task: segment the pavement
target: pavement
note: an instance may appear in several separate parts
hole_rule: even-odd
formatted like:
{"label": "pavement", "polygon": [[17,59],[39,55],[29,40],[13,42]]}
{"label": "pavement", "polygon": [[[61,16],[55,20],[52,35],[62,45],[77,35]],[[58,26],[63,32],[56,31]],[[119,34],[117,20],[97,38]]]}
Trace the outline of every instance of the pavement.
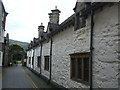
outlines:
{"label": "pavement", "polygon": [[8,88],[25,88],[23,89],[27,88],[25,89],[30,88],[28,89],[32,88],[30,89],[35,88],[50,88],[55,89],[55,87],[50,84],[49,84],[45,81],[39,77],[27,68],[22,66],[23,65],[16,65],[14,66],[3,68],[2,73],[2,87],[3,89]]}

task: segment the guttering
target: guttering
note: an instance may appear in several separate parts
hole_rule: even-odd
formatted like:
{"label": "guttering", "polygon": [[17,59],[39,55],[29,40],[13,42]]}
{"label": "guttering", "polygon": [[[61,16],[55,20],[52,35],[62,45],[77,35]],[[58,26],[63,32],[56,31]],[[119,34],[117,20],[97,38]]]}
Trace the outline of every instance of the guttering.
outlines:
{"label": "guttering", "polygon": [[94,22],[93,17],[94,19],[94,10],[92,8],[91,13],[91,28],[90,41],[90,90],[94,89],[93,88],[93,77],[92,79],[93,73],[93,68],[92,70],[93,66],[92,64],[93,60],[93,34]]}
{"label": "guttering", "polygon": [[53,42],[51,37],[50,49],[50,71],[49,82],[51,81],[52,68],[52,44]]}
{"label": "guttering", "polygon": [[41,45],[40,54],[40,76],[41,74],[41,66],[42,54],[42,43],[39,45]]}

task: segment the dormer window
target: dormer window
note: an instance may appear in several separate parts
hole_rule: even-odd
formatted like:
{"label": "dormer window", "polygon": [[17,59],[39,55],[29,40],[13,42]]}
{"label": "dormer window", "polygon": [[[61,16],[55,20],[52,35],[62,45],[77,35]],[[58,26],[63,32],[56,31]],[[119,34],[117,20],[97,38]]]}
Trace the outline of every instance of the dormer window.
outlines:
{"label": "dormer window", "polygon": [[86,26],[86,17],[84,16],[79,16],[81,15],[83,11],[82,11],[76,14],[76,29],[75,27],[76,30],[82,28]]}
{"label": "dormer window", "polygon": [[83,15],[83,17],[81,17],[80,22],[81,22],[80,27],[81,28],[85,27],[86,25],[86,19]]}

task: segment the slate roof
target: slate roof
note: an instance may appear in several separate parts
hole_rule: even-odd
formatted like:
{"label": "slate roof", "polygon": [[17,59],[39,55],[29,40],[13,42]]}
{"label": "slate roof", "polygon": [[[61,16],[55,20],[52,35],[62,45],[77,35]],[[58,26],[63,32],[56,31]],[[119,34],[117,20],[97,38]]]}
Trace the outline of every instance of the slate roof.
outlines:
{"label": "slate roof", "polygon": [[[45,35],[47,38],[48,40],[50,38],[59,32],[63,30],[65,30],[65,28],[71,25],[74,25],[75,19],[74,20],[75,16],[76,13],[75,13],[72,15],[63,22],[60,24],[54,24],[48,23],[48,28],[51,28],[53,30],[49,33],[45,33],[47,34]],[[85,11],[83,11],[83,14],[81,16],[87,15],[91,13],[91,9],[92,10],[99,8],[99,7],[104,5],[107,3],[103,2],[101,3],[99,2],[95,2],[97,3],[93,3],[88,9],[87,7]],[[40,39],[35,43],[34,44],[32,43],[33,44],[31,48],[30,46],[29,49],[38,45],[47,39],[44,37],[40,40]],[[76,8],[75,6],[74,10]]]}

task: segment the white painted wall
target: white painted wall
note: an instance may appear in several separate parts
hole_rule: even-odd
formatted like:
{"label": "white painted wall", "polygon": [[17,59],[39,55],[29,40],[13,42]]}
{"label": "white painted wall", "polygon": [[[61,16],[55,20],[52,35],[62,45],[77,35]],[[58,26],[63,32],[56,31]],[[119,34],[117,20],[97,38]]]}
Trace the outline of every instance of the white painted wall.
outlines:
{"label": "white painted wall", "polygon": [[76,53],[89,52],[89,30],[85,28],[77,30],[78,31],[74,31],[74,27],[72,25],[70,28],[69,26],[66,30],[62,31],[53,37],[53,47],[52,64],[52,80],[63,86],[67,88],[81,88],[81,87],[85,88],[90,87],[83,84],[76,82],[71,79],[70,78],[70,54]]}
{"label": "white painted wall", "polygon": [[117,4],[118,4],[117,2],[116,5],[112,6],[113,7],[105,6],[103,10],[99,12],[98,10],[95,14],[94,23],[95,21],[94,32],[94,36],[93,42],[94,40],[93,47],[94,45],[93,62],[93,81],[94,79],[93,86],[96,88],[118,88],[118,79],[119,75],[118,66],[119,65],[118,60],[118,28],[118,8]]}
{"label": "white painted wall", "polygon": [[0,43],[3,43],[4,41],[4,37],[5,31],[3,29],[2,25],[2,21],[4,17],[3,9],[1,0],[0,3]]}
{"label": "white painted wall", "polygon": [[40,56],[40,46],[35,48],[34,59],[34,70],[38,72],[39,74],[40,72],[40,67],[37,67],[37,62],[38,64],[37,57]]}
{"label": "white painted wall", "polygon": [[4,30],[2,28],[2,4],[1,0],[0,1],[0,46],[1,44],[0,49],[0,66],[2,66],[3,54],[2,48],[2,44],[4,41]]}
{"label": "white painted wall", "polygon": [[[33,49],[29,50],[31,51],[27,51],[27,58],[28,56],[27,61],[27,67],[29,67],[33,69],[32,61],[33,53]],[[29,57],[31,57],[30,61],[31,59],[30,63],[31,62],[29,65]]]}
{"label": "white painted wall", "polygon": [[[118,67],[119,63],[118,56],[119,51],[118,50],[118,8],[116,3],[114,6],[108,7],[110,6],[105,6],[102,11],[100,10],[99,10],[95,12],[94,21],[95,22],[93,38],[93,48],[94,46],[93,55],[93,87],[96,88],[118,88],[118,78],[119,74]],[[67,88],[88,88],[89,86],[77,82],[70,79],[70,56],[69,54],[86,52],[90,52],[90,16],[88,16],[87,21],[87,27],[74,31],[74,27],[72,26],[71,26],[60,32],[54,36],[53,35],[53,40],[52,67],[52,81],[53,81]],[[46,41],[43,43],[42,60],[42,75],[43,75],[48,78],[49,78],[49,72],[44,70],[44,56],[49,55],[50,55],[50,41]],[[40,49],[36,48],[36,55],[37,57],[38,50]]]}
{"label": "white painted wall", "polygon": [[49,79],[49,74],[50,72],[45,70],[44,68],[45,64],[45,60],[44,56],[50,56],[50,41],[49,40],[44,42],[43,43],[42,50],[42,54],[41,67],[41,71],[42,75],[43,75]]}
{"label": "white painted wall", "polygon": [[0,42],[2,42],[2,5],[0,0]]}
{"label": "white painted wall", "polygon": [[0,51],[0,66],[2,66],[2,64],[3,52]]}

